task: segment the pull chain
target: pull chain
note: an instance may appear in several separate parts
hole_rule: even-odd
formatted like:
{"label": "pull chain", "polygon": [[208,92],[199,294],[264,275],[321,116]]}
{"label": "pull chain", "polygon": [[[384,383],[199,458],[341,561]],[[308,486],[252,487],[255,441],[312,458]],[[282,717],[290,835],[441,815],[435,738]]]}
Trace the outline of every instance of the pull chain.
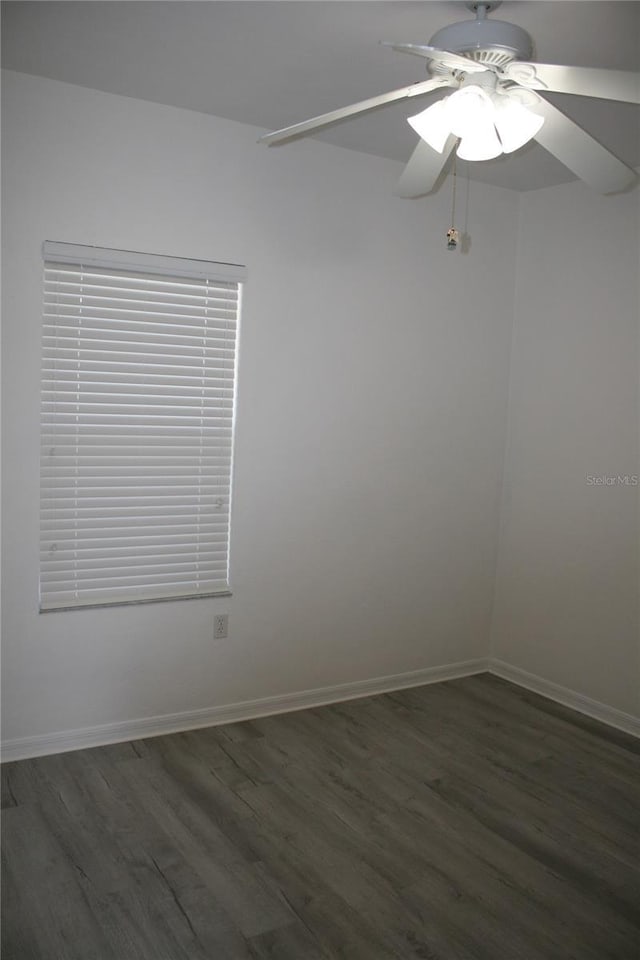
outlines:
{"label": "pull chain", "polygon": [[455,219],[456,185],[456,155],[454,152],[452,174],[452,197],[451,220],[451,226],[446,234],[447,244],[447,250],[456,251],[459,240],[459,231],[454,227]]}

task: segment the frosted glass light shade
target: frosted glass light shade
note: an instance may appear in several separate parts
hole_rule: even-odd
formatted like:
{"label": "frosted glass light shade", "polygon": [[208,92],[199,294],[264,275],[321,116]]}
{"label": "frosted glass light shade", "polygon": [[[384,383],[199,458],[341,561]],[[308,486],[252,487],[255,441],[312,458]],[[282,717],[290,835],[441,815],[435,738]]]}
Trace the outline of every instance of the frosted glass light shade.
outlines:
{"label": "frosted glass light shade", "polygon": [[505,153],[510,153],[518,149],[534,137],[541,128],[544,122],[544,118],[532,113],[520,104],[505,97],[496,97],[494,121],[502,144],[502,148]]}
{"label": "frosted glass light shade", "polygon": [[468,136],[477,134],[479,130],[483,130],[492,123],[493,108],[490,100],[486,93],[478,87],[472,85],[457,91],[446,99],[445,108],[450,130],[455,136],[463,138]]}
{"label": "frosted glass light shade", "polygon": [[458,91],[447,99],[446,109],[452,133],[461,139],[456,154],[463,159],[477,161],[492,159],[502,153],[502,147],[497,135],[494,123],[495,108],[490,98],[481,88],[471,85]]}
{"label": "frosted glass light shade", "polygon": [[450,134],[450,128],[446,112],[446,100],[440,100],[415,116],[408,118],[408,122],[423,140],[437,152],[441,153]]}
{"label": "frosted glass light shade", "polygon": [[500,155],[503,151],[502,145],[495,131],[495,127],[491,124],[484,129],[472,132],[468,136],[462,137],[456,152],[461,159],[472,161],[479,161],[492,159]]}

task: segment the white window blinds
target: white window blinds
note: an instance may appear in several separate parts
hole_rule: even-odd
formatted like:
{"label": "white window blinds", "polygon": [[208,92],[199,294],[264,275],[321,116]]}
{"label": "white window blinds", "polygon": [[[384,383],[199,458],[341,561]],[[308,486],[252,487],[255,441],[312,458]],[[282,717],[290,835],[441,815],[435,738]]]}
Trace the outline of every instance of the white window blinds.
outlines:
{"label": "white window blinds", "polygon": [[219,594],[229,591],[229,538],[237,333],[243,268],[47,242],[45,249],[41,433],[41,484],[40,603],[41,610]]}

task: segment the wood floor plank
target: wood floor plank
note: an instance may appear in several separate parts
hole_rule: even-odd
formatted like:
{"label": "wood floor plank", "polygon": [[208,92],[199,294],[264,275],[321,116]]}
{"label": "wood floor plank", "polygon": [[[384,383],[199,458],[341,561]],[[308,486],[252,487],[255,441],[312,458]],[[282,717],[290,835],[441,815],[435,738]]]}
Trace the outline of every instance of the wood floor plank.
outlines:
{"label": "wood floor plank", "polygon": [[327,960],[330,956],[316,940],[313,934],[303,925],[292,925],[252,937],[248,941],[248,946],[252,960],[309,960]]}
{"label": "wood floor plank", "polygon": [[[293,919],[285,905],[267,890],[246,854],[246,845],[241,849],[235,844],[211,815],[193,800],[180,784],[155,765],[141,764],[129,767],[126,773],[130,790],[144,802],[149,813],[161,827],[209,891],[215,903],[219,904],[245,937],[251,937],[290,923]],[[182,769],[183,778],[188,775]]]}
{"label": "wood floor plank", "polygon": [[11,872],[4,877],[3,895],[15,896],[28,906],[29,928],[16,929],[11,910],[3,911],[3,927],[8,920],[9,930],[5,932],[3,956],[20,956],[19,950],[25,950],[25,938],[33,938],[28,951],[36,955],[71,960],[84,956],[89,960],[116,960],[103,928],[86,901],[81,870],[65,856],[48,829],[37,806],[33,804],[20,804],[4,812],[2,822],[2,847]]}
{"label": "wood floor plank", "polygon": [[2,960],[636,960],[640,955],[640,745],[630,737],[497,678],[482,675],[280,716],[3,765],[2,773],[3,835]]}
{"label": "wood floor plank", "polygon": [[314,863],[302,861],[294,845],[282,841],[282,836],[257,821],[247,821],[245,826],[252,831],[253,844],[263,853],[262,869],[265,881],[282,895],[298,920],[298,927],[305,928],[332,960],[401,960],[412,954],[399,954],[385,943],[385,937],[380,937],[373,924],[330,887]]}
{"label": "wood floor plank", "polygon": [[[399,852],[399,859],[418,875],[428,871],[430,859],[436,863],[457,863],[456,871],[461,877],[469,879],[480,873],[484,887],[476,888],[476,898],[488,893],[492,879],[487,870],[488,863],[485,859],[482,864],[470,862],[468,857],[455,859],[452,849],[442,849],[439,831],[430,833],[427,848],[420,859],[416,837],[425,834],[425,823],[414,822],[415,835],[403,845],[399,845],[397,836],[386,834],[381,828],[383,822],[379,815],[373,824],[370,817],[359,825],[366,835],[360,838],[360,845],[363,855],[371,854],[371,837],[376,837],[382,847]],[[493,882],[497,899],[504,901],[511,911],[527,907],[527,913],[533,917],[527,933],[529,942],[539,926],[548,918],[549,902],[546,908],[534,910],[529,902],[530,890],[525,889],[519,899],[513,895],[513,891],[505,890],[505,883],[508,879],[507,874],[496,872]],[[347,801],[351,802],[355,808],[366,804],[365,790],[371,795],[375,791],[379,800],[382,784],[381,769],[377,769],[374,780],[368,779],[362,761],[358,771],[360,790],[356,784],[351,785],[344,798],[345,806],[340,806],[340,815],[353,829],[358,829],[358,822],[353,817],[343,816]],[[375,863],[384,876],[389,874],[389,857],[382,853],[377,856],[373,855]],[[300,778],[304,782],[300,768],[291,765],[283,775],[285,779],[292,778]],[[399,818],[398,810],[393,811],[389,808],[385,822],[392,827]],[[546,892],[549,885],[550,876],[542,874],[539,878],[540,889]],[[553,944],[547,943],[542,956],[555,956],[562,957],[562,951],[552,953]],[[571,891],[567,887],[555,890],[555,894],[565,898]],[[483,929],[478,917],[472,925],[477,931]],[[459,891],[469,885],[466,881],[459,884]],[[495,843],[495,834],[490,833],[491,844]],[[282,735],[279,730],[278,743],[282,744]],[[394,877],[396,883],[401,883],[403,878]],[[514,926],[513,911],[509,925]],[[469,900],[468,890],[464,896],[465,902]],[[476,954],[481,950],[476,944],[474,949]],[[531,872],[529,863],[527,863],[527,873]],[[298,779],[299,791],[302,783]],[[336,780],[332,780],[331,787],[335,784]],[[330,774],[326,781],[331,782]],[[327,725],[325,716],[325,733]],[[416,777],[413,771],[410,776]],[[514,855],[511,849],[508,854]],[[464,893],[459,892],[461,899]],[[323,765],[319,764],[320,768],[324,769]],[[479,865],[485,869],[479,870]],[[505,893],[511,894],[508,898]]]}

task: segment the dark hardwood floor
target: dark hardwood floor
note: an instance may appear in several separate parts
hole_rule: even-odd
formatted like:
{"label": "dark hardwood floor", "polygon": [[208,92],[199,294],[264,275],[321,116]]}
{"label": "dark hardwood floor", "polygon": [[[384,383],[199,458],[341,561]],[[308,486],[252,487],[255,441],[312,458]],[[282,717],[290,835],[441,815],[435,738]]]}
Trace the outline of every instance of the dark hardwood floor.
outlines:
{"label": "dark hardwood floor", "polygon": [[633,739],[488,674],[346,703],[204,730],[7,764],[3,768],[3,895],[2,960],[463,960],[637,960],[640,956],[640,745]]}

